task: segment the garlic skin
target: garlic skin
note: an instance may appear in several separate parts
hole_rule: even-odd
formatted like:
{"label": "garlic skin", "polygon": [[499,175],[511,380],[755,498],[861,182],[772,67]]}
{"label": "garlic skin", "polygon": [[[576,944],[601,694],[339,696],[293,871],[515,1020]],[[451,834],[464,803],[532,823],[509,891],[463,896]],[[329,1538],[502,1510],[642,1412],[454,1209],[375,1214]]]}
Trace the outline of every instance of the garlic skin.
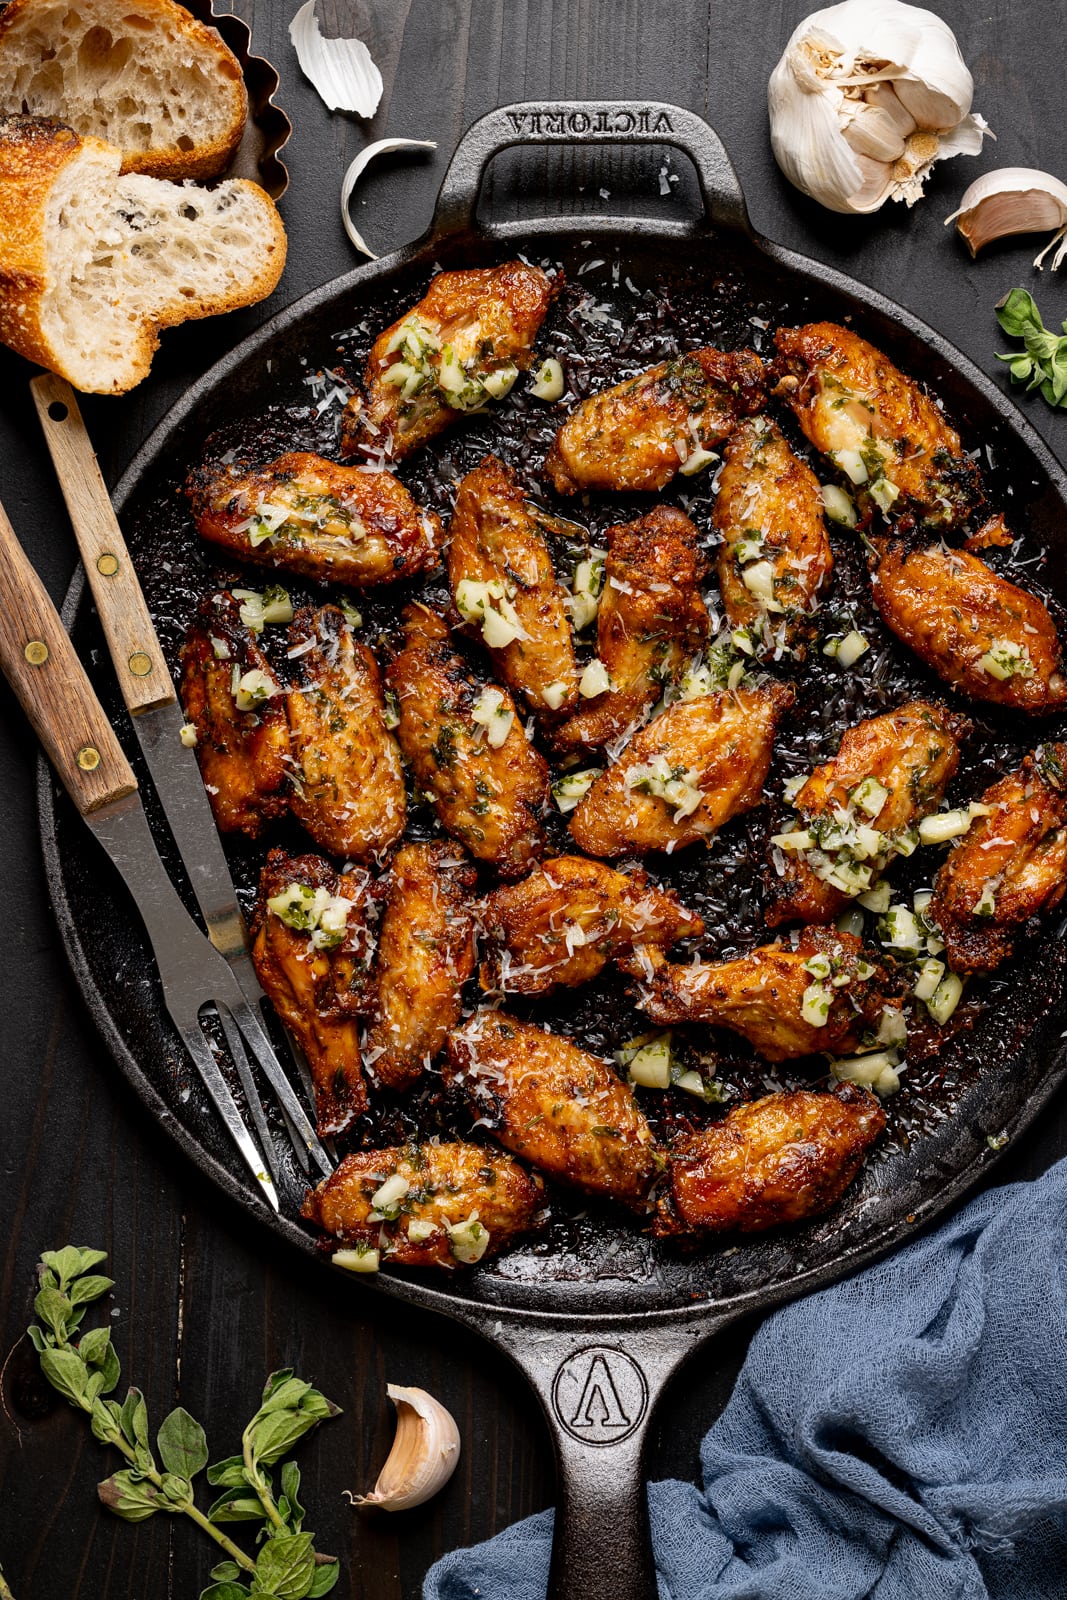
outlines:
{"label": "garlic skin", "polygon": [[358,181],[368,166],[380,155],[403,150],[437,149],[436,141],[401,138],[387,138],[370,144],[359,153],[350,165],[343,178],[340,197],[342,223],[351,242],[362,254],[372,260],[380,259],[367,244],[353,222],[350,209],[352,196]]}
{"label": "garlic skin", "polygon": [[382,77],[364,42],[353,38],[326,38],[322,36],[315,10],[316,0],[306,0],[293,17],[288,30],[301,68],[330,110],[349,111],[363,118],[372,118],[380,102],[383,90]]}
{"label": "garlic skin", "polygon": [[981,116],[970,112],[974,85],[951,29],[935,13],[895,0],[848,0],[809,15],[794,31],[767,85],[772,146],[777,162],[790,182],[828,209],[841,213],[871,213],[891,198],[912,205],[922,196],[923,182],[935,161],[959,154],[978,154],[988,127]]}
{"label": "garlic skin", "polygon": [[364,1496],[349,1495],[352,1505],[375,1506],[387,1511],[406,1510],[422,1504],[443,1488],[455,1471],[460,1455],[460,1435],[453,1416],[425,1390],[388,1384],[386,1393],[394,1402],[397,1412],[397,1427],[392,1447],[372,1492]]}
{"label": "garlic skin", "polygon": [[1030,168],[1004,168],[983,175],[967,188],[957,210],[945,219],[946,225],[954,221],[973,258],[988,242],[1014,234],[1055,230],[1053,236],[1035,258],[1033,265],[1042,271],[1045,256],[1057,245],[1050,266],[1055,271],[1067,254],[1067,185],[1049,173]]}

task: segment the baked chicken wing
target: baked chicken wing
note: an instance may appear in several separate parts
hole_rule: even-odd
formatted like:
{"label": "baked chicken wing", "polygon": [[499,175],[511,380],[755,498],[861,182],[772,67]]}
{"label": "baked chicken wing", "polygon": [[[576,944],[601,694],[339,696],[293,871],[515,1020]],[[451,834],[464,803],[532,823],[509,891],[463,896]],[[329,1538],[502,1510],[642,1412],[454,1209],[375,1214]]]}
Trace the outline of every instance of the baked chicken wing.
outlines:
{"label": "baked chicken wing", "polygon": [[180,693],[186,719],[195,730],[197,759],[219,831],[259,836],[270,821],[286,813],[289,803],[290,740],[282,693],[267,659],[240,615],[239,601],[227,591],[211,595],[201,603],[182,648]]}
{"label": "baked chicken wing", "polygon": [[966,835],[954,846],[937,875],[926,916],[941,931],[950,968],[962,973],[990,972],[1011,955],[1015,941],[1027,920],[1057,905],[1067,887],[1067,743],[1043,745],[1025,759],[1020,769],[997,782],[983,794],[981,804],[990,809],[974,821]]}
{"label": "baked chicken wing", "polygon": [[775,847],[776,870],[770,877],[770,902],[765,919],[771,927],[793,920],[812,924],[833,922],[855,896],[870,889],[893,858],[898,840],[910,851],[915,841],[906,837],[913,824],[938,807],[958,766],[961,740],[971,731],[967,720],[935,702],[912,701],[880,716],[867,719],[847,730],[833,759],[816,767],[789,802],[798,814],[791,831],[777,837],[787,843]]}
{"label": "baked chicken wing", "polygon": [[342,448],[347,455],[359,448],[400,459],[449,427],[462,414],[478,411],[507,394],[518,376],[531,362],[531,349],[554,293],[553,281],[539,268],[515,259],[497,267],[437,273],[423,299],[379,335],[370,352],[365,375],[365,397],[353,395],[343,417]]}
{"label": "baked chicken wing", "polygon": [[400,751],[385,723],[380,670],[370,650],[355,639],[340,609],[330,604],[319,609],[305,608],[298,612],[289,630],[290,650],[300,681],[286,696],[294,767],[291,809],[319,848],[343,859],[364,860],[381,855],[400,838],[406,822],[406,798]]}
{"label": "baked chicken wing", "polygon": [[630,853],[669,852],[712,837],[729,819],[760,804],[770,764],[777,722],[794,700],[792,687],[773,683],[757,689],[716,693],[672,705],[631,739],[616,762],[599,775],[574,812],[569,829],[581,849],[590,855],[608,857]]}
{"label": "baked chicken wing", "polygon": [[331,1175],[306,1195],[302,1214],[342,1246],[358,1251],[356,1265],[363,1270],[377,1266],[382,1259],[398,1266],[455,1268],[495,1256],[536,1225],[536,1216],[543,1199],[543,1181],[503,1154],[472,1143],[422,1143],[349,1154]]}
{"label": "baked chicken wing", "polygon": [[637,1209],[642,1207],[658,1165],[649,1128],[632,1094],[609,1064],[563,1038],[501,1012],[480,1011],[449,1040],[447,1077],[461,1090],[472,1112],[506,1148],[559,1181]]}
{"label": "baked chicken wing", "polygon": [[437,565],[443,531],[435,512],[420,509],[404,486],[389,473],[344,466],[306,452],[291,452],[254,469],[238,463],[200,468],[191,475],[185,487],[199,534],[243,560],[319,580],[367,588],[411,577]]}
{"label": "baked chicken wing", "polygon": [[891,987],[887,973],[867,957],[859,938],[821,928],[802,929],[796,945],[780,943],[759,947],[741,957],[723,963],[662,964],[638,1005],[658,1024],[700,1022],[728,1028],[746,1038],[766,1060],[778,1062],[825,1051],[840,1055],[859,1046],[866,1032],[877,1032]]}
{"label": "baked chicken wing", "polygon": [[574,855],[549,860],[520,883],[499,888],[484,900],[481,916],[484,933],[494,946],[480,965],[481,986],[488,991],[534,995],[545,994],[560,986],[576,986],[595,977],[611,959],[637,973],[649,962],[648,950],[665,950],[678,940],[703,933],[703,920],[683,907],[672,892],[659,889],[640,870],[624,875],[603,864]]}
{"label": "baked chicken wing", "polygon": [[730,352],[706,347],[686,353],[586,399],[566,418],[546,458],[545,469],[558,494],[570,494],[589,490],[652,491],[661,489],[683,468],[726,438],[741,418],[759,411],[765,402],[765,369],[759,358],[749,350]]}
{"label": "baked chicken wing", "polygon": [[579,681],[565,596],[559,583],[536,515],[509,469],[494,457],[488,457],[459,484],[449,535],[448,566],[453,599],[462,617],[480,629],[499,677],[537,713],[565,713],[577,702]]}
{"label": "baked chicken wing", "polygon": [[694,1231],[753,1232],[815,1216],[828,1209],[844,1193],[885,1126],[886,1116],[875,1096],[857,1086],[845,1084],[830,1092],[793,1091],[773,1094],[733,1108],[721,1121],[694,1135],[672,1151],[669,1160],[669,1190],[660,1203],[656,1232],[666,1234]]}
{"label": "baked chicken wing", "polygon": [[362,1075],[358,1020],[371,1003],[369,972],[374,943],[366,917],[369,879],[365,872],[339,873],[323,858],[311,855],[290,857],[281,849],[270,850],[261,877],[253,921],[253,960],[259,981],[283,1023],[293,1035],[307,1059],[315,1089],[318,1131],[321,1137],[340,1135],[367,1106],[367,1095]]}
{"label": "baked chicken wing", "polygon": [[938,544],[923,548],[909,548],[900,540],[875,540],[872,567],[873,598],[887,626],[943,680],[976,699],[1034,714],[1050,713],[1067,703],[1067,679],[1061,669],[1062,646],[1051,617],[1042,602],[1002,577],[974,555]]}
{"label": "baked chicken wing", "polygon": [[758,417],[742,421],[726,445],[712,522],[724,540],[716,556],[720,590],[731,629],[746,629],[757,657],[777,659],[789,652],[802,659],[811,629],[810,614],[817,608],[819,592],[829,579],[834,561],[824,523],[820,485],[809,467],[798,458],[770,418]]}
{"label": "baked chicken wing", "polygon": [[379,932],[376,971],[376,1001],[365,1044],[365,1060],[380,1080],[394,1089],[403,1089],[415,1080],[443,1047],[447,1036],[460,1018],[462,989],[474,968],[474,921],[468,902],[477,875],[455,845],[437,842],[405,844],[396,855],[388,874],[386,907]]}
{"label": "baked chicken wing", "polygon": [[[634,522],[609,529],[606,536],[605,579],[597,616],[598,657],[609,685],[585,700],[583,708],[555,731],[554,742],[562,750],[599,747],[611,742],[642,718],[708,637],[710,619],[698,587],[707,567],[697,547],[698,531],[688,517],[674,508],[658,507]],[[588,693],[589,668],[582,678],[582,689]]]}
{"label": "baked chicken wing", "polygon": [[438,615],[420,604],[405,610],[405,647],[387,671],[387,681],[397,699],[399,714],[398,739],[418,784],[432,799],[442,825],[478,860],[492,862],[503,876],[515,877],[531,867],[544,849],[544,834],[539,820],[549,799],[548,765],[529,742],[510,696],[503,690],[476,680],[452,647],[447,626]]}
{"label": "baked chicken wing", "polygon": [[935,401],[875,347],[846,328],[826,321],[795,328],[780,328],[775,336],[784,378],[780,386],[808,440],[841,469],[864,496],[895,512],[909,510],[930,527],[955,527],[985,500],[979,471]]}

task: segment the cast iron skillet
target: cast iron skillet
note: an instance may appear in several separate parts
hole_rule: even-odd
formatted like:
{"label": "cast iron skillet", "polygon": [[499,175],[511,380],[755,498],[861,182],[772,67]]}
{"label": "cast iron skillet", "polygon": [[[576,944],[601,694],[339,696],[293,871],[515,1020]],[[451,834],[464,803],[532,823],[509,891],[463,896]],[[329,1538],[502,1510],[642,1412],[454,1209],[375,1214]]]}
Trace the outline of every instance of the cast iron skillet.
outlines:
{"label": "cast iron skillet", "polygon": [[[805,1227],[685,1258],[658,1255],[634,1230],[600,1220],[574,1220],[548,1251],[535,1244],[455,1278],[379,1275],[356,1286],[449,1315],[503,1347],[536,1389],[556,1444],[560,1483],[550,1592],[561,1600],[644,1600],[655,1593],[641,1465],[642,1443],[657,1394],[688,1354],[729,1323],[830,1283],[871,1261],[950,1208],[985,1175],[997,1149],[1038,1115],[1067,1072],[1063,1030],[1064,946],[1058,933],[1031,947],[1027,982],[1016,981],[982,1025],[979,1071],[956,1076],[951,1112],[875,1160],[835,1212]],[[789,303],[796,317],[848,317],[910,372],[930,383],[971,438],[993,446],[1007,481],[1026,488],[1013,507],[1033,548],[1067,556],[1067,477],[1008,400],[946,340],[869,289],[753,235],[735,174],[717,136],[698,116],[674,106],[592,102],[514,105],[493,111],[464,135],[445,177],[431,230],[423,240],[311,293],[256,332],[193,387],[148,440],[119,484],[116,500],[136,555],[139,509],[198,452],[206,435],[240,411],[255,413],[282,382],[300,377],[302,356],[323,349],[363,312],[383,323],[376,304],[438,266],[465,266],[524,251],[535,259],[564,258],[589,241],[595,254],[619,253],[635,270],[719,272],[725,262],[747,283]],[[139,921],[45,768],[40,783],[42,831],[50,887],[65,943],[86,1000],[125,1076],[188,1157],[244,1209],[289,1244],[311,1254],[314,1243],[291,1216],[270,1216],[247,1186],[188,1072],[164,1012]],[[477,223],[474,212],[486,166],[502,149],[523,142],[675,145],[694,162],[706,215],[697,223],[586,217],[493,225]],[[66,616],[85,659],[104,660],[90,607],[77,580],[67,598]],[[108,672],[95,673],[103,698],[114,693]],[[167,853],[166,830],[157,815],[157,835]]]}

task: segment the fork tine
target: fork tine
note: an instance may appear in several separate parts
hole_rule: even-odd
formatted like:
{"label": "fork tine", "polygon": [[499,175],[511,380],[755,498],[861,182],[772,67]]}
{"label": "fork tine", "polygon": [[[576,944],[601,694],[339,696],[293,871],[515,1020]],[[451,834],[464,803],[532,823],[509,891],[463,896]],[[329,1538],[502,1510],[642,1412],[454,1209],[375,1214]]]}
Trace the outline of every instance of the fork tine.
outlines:
{"label": "fork tine", "polygon": [[223,1003],[230,1012],[252,1054],[268,1079],[301,1143],[324,1175],[329,1176],[334,1169],[333,1165],[283,1069],[261,1019],[235,984],[224,1003],[220,995],[216,997],[221,1010]]}
{"label": "fork tine", "polygon": [[[232,1018],[226,1010],[216,1008],[228,1051],[240,1081],[250,1116],[276,1186],[283,1182],[281,1166],[263,1104],[258,1092],[241,1035]],[[306,1153],[294,1142],[294,1150],[298,1158],[303,1157],[306,1164]]]}

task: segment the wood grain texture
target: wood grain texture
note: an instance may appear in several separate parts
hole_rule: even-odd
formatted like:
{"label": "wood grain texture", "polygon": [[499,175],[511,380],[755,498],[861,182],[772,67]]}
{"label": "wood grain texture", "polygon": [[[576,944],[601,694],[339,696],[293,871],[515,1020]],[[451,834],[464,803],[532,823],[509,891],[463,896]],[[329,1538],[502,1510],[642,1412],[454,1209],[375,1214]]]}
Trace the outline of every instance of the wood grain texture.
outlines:
{"label": "wood grain texture", "polygon": [[[207,1423],[215,1450],[231,1449],[269,1368],[291,1363],[339,1402],[346,1414],[300,1448],[312,1528],[347,1567],[336,1594],[366,1600],[415,1600],[430,1560],[552,1502],[552,1456],[536,1405],[505,1359],[448,1323],[379,1303],[349,1283],[326,1285],[301,1262],[263,1254],[263,1239],[188,1170],[118,1080],[73,989],[46,902],[32,799],[36,745],[0,684],[0,777],[6,802],[2,853],[9,911],[0,928],[7,987],[3,1051],[5,1132],[0,1213],[8,1223],[0,1257],[0,1355],[14,1344],[30,1315],[33,1261],[41,1249],[72,1239],[113,1250],[115,1333],[126,1375],[145,1389],[156,1422],[178,1398]],[[1001,245],[973,264],[942,222],[973,175],[998,165],[1055,165],[1063,138],[1059,0],[931,0],[955,29],[976,77],[976,103],[1000,136],[980,158],[943,164],[924,203],[860,220],[830,216],[790,190],[777,173],[766,138],[765,81],[786,37],[816,0],[318,0],[324,31],[363,33],[384,71],[384,101],[370,125],[327,112],[301,75],[286,30],[297,0],[237,0],[234,8],[252,24],[255,48],[277,63],[295,133],[285,157],[294,179],[281,207],[290,232],[290,259],[279,290],[266,305],[167,333],[150,381],[123,399],[86,398],[83,410],[107,480],[113,483],[142,439],[189,382],[267,314],[355,264],[336,208],[342,170],[368,139],[389,135],[438,139],[437,152],[386,158],[365,176],[352,210],[372,247],[384,252],[424,230],[450,153],[461,131],[492,105],[538,95],[667,98],[705,115],[726,141],[760,232],[855,275],[927,319],[1002,383],[993,303],[1016,283],[1032,287],[1050,324],[1067,314],[1063,284],[1031,274],[1032,241]],[[93,1487],[115,1464],[74,1414],[41,1384],[24,1340],[7,1366],[0,1426],[0,1563],[19,1600],[191,1600],[205,1583],[208,1564],[199,1535],[160,1518],[133,1528],[98,1511]],[[659,197],[660,151],[627,155],[607,147],[595,152],[527,149],[497,160],[482,201],[491,216],[695,207],[695,189],[684,172],[673,198]],[[371,1484],[392,1437],[386,1380],[430,1387],[458,1417],[465,1452],[457,1474],[439,1499],[400,1517],[352,1512],[339,1491]],[[61,499],[26,394],[27,364],[0,351],[0,445],[4,499],[53,595],[62,594],[76,557]],[[726,1401],[752,1327],[732,1331],[681,1372],[658,1415],[648,1467],[652,1476],[698,1477],[698,1441]],[[1033,1176],[1067,1150],[1067,1116],[1061,1099],[996,1170],[997,1181]],[[1067,418],[1033,397],[1019,402],[1038,430],[1067,458]]]}

